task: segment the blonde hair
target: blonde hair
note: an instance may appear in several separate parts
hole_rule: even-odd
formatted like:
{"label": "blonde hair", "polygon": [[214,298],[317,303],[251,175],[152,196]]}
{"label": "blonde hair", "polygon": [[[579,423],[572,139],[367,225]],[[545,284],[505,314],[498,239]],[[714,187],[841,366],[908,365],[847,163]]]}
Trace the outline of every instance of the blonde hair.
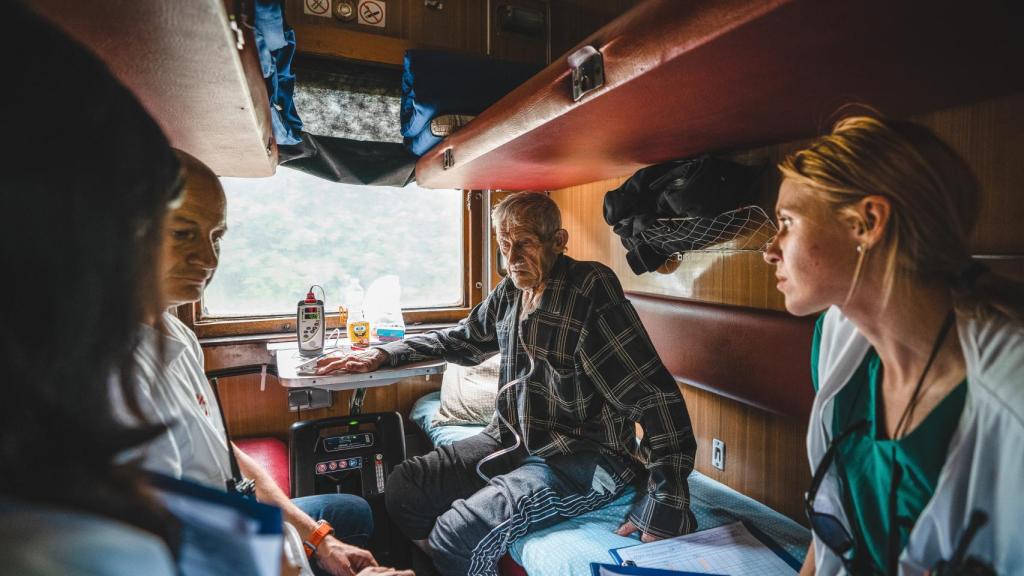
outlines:
{"label": "blonde hair", "polygon": [[885,196],[892,203],[885,233],[886,240],[883,297],[888,298],[894,290],[906,286],[909,279],[944,283],[950,288],[961,311],[976,314],[994,309],[1019,321],[1024,315],[1024,305],[1015,284],[984,271],[972,259],[967,242],[979,213],[980,197],[977,180],[968,165],[955,151],[926,128],[915,123],[869,116],[853,116],[837,121],[832,133],[816,140],[807,148],[789,156],[778,166],[784,176],[812,188],[839,218],[862,220],[853,206],[868,195]]}
{"label": "blonde hair", "polygon": [[513,226],[524,226],[530,229],[541,239],[545,241],[550,240],[558,230],[562,228],[560,211],[556,203],[544,193],[536,192],[518,192],[508,196],[492,209],[492,221],[495,229],[501,229]]}

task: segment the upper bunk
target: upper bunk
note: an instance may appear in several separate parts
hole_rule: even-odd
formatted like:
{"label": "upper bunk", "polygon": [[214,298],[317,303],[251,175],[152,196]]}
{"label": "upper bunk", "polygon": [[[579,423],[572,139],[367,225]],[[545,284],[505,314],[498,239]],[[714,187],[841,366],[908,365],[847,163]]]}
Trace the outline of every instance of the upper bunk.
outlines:
{"label": "upper bunk", "polygon": [[563,56],[422,156],[415,168],[419,185],[430,188],[549,190],[627,175],[646,165],[717,150],[756,146],[814,135],[827,129],[842,105],[860,102],[891,116],[904,116],[1020,90],[1024,85],[1024,37],[1012,30],[1024,10],[1022,4],[1006,0],[916,2],[791,0],[752,2],[744,0],[648,0],[606,25],[569,52],[592,46],[602,55],[604,83],[574,101],[572,70]]}
{"label": "upper bunk", "polygon": [[277,163],[277,148],[273,138],[268,99],[252,32],[244,22],[252,22],[246,14],[237,13],[241,4],[230,0],[190,0],[186,2],[157,0],[104,0],[99,7],[94,3],[57,0],[33,0],[33,8],[97,54],[123,83],[132,90],[165,132],[172,145],[196,156],[221,176],[268,176],[274,173]]}

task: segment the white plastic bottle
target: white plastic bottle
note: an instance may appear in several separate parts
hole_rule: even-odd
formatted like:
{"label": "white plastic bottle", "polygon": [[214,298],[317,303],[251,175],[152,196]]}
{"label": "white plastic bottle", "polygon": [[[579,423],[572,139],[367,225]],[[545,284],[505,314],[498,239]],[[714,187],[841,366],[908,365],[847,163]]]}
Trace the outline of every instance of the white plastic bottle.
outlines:
{"label": "white plastic bottle", "polygon": [[346,291],[345,301],[348,308],[347,335],[352,346],[364,347],[369,345],[370,335],[370,327],[363,310],[365,293],[358,279],[352,279]]}
{"label": "white plastic bottle", "polygon": [[404,339],[405,327],[403,319],[401,305],[401,290],[399,277],[395,275],[384,275],[375,280],[370,286],[363,309],[371,323],[371,341],[387,342]]}

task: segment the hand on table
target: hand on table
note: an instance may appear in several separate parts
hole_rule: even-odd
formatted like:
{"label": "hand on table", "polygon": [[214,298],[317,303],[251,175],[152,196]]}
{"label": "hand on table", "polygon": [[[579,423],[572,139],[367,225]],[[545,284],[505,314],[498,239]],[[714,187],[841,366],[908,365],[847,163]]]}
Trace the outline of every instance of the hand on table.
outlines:
{"label": "hand on table", "polygon": [[[628,518],[615,532],[618,535],[627,537],[641,529],[637,528]],[[662,537],[643,532],[641,534],[641,542],[646,543],[663,539]]]}
{"label": "hand on table", "polygon": [[341,372],[349,372],[362,373],[375,371],[389,359],[388,353],[378,348],[372,348],[367,350],[353,353],[339,357],[327,357],[318,361],[316,373],[320,375]]}

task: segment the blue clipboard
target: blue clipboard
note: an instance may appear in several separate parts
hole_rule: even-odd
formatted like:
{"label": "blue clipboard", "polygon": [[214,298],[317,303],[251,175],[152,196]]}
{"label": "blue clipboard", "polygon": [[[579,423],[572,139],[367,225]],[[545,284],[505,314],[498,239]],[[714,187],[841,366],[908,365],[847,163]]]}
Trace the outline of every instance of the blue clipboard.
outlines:
{"label": "blue clipboard", "polygon": [[178,479],[158,473],[146,472],[145,477],[147,483],[159,493],[178,496],[196,502],[204,502],[253,521],[256,534],[282,534],[283,513],[280,509],[237,494],[232,494],[220,489],[213,488],[187,480]]}
{"label": "blue clipboard", "polygon": [[260,503],[250,498],[191,482],[157,474],[148,474],[146,480],[156,496],[179,523],[179,546],[174,557],[180,574],[243,574],[257,576],[272,576],[279,573],[282,549],[282,513],[279,508]]}
{"label": "blue clipboard", "polygon": [[688,572],[682,571],[647,568],[629,565],[624,566],[613,564],[608,564],[590,563],[592,576],[608,576],[612,575],[633,576],[725,576],[715,574]]}
{"label": "blue clipboard", "polygon": [[[796,571],[799,572],[802,566],[800,562],[785,550],[776,542],[772,538],[749,522],[743,519],[742,523],[753,536],[760,541],[776,555]],[[610,549],[609,553],[616,563],[622,564],[622,559],[618,552],[619,549]],[[682,572],[666,571],[670,574],[686,574]],[[663,569],[659,572],[666,572]]]}

